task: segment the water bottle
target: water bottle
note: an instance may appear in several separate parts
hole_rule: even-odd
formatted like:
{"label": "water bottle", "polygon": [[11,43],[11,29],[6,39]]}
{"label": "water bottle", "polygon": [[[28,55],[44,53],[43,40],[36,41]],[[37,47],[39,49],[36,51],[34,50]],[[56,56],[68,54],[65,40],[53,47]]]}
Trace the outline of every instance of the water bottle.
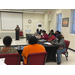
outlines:
{"label": "water bottle", "polygon": [[24,46],[21,46],[21,50],[23,50]]}
{"label": "water bottle", "polygon": [[19,45],[17,49],[20,50],[20,46]]}

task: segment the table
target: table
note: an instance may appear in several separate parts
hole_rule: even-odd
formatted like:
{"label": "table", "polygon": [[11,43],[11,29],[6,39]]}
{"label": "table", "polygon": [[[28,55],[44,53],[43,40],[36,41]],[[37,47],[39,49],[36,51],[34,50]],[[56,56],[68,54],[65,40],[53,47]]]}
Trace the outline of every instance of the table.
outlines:
{"label": "table", "polygon": [[38,43],[44,46],[46,50],[47,54],[47,63],[48,61],[52,61],[56,62],[56,52],[59,47],[58,45],[48,45],[43,43],[47,42],[49,41],[41,42],[38,40]]}

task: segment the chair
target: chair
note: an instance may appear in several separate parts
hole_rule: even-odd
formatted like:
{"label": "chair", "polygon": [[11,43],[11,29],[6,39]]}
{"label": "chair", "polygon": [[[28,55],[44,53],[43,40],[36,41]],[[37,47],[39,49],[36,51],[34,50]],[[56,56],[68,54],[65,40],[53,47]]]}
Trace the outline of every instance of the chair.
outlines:
{"label": "chair", "polygon": [[23,37],[23,31],[20,31],[19,34],[20,37]]}
{"label": "chair", "polygon": [[[46,61],[47,56],[47,52],[42,52],[38,53],[30,53],[27,58],[27,65],[44,65]],[[24,62],[23,63],[25,66]]]}
{"label": "chair", "polygon": [[26,34],[26,40],[30,39],[29,38],[29,34]]}
{"label": "chair", "polygon": [[63,54],[64,54],[66,58],[67,62],[68,61],[67,56],[68,58],[68,52],[67,52],[70,42],[71,41],[65,40],[64,39],[66,47],[66,52],[60,53]]}
{"label": "chair", "polygon": [[20,57],[19,53],[15,53],[13,54],[0,54],[0,58],[5,58],[5,64],[10,65],[20,65]]}
{"label": "chair", "polygon": [[30,37],[35,35],[33,34],[26,34],[26,40],[29,40]]}

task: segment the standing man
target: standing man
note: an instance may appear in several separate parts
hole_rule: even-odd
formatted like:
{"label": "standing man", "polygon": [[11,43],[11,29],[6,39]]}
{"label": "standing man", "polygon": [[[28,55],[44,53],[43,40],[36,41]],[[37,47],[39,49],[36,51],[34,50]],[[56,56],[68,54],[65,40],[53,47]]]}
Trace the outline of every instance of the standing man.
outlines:
{"label": "standing man", "polygon": [[16,35],[16,40],[19,40],[19,33],[20,29],[18,24],[16,28],[15,27]]}

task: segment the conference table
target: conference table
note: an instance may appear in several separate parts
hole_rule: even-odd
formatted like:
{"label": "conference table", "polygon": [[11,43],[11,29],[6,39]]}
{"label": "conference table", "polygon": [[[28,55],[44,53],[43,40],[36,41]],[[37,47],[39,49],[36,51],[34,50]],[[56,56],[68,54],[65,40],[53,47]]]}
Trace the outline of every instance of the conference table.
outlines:
{"label": "conference table", "polygon": [[47,54],[47,61],[52,61],[56,62],[56,55],[57,49],[60,47],[57,45],[46,44],[44,44],[49,42],[47,41],[42,41],[42,42],[38,40],[38,43],[44,46],[46,50]]}
{"label": "conference table", "polygon": [[[38,44],[40,44],[44,46],[46,50],[47,54],[47,61],[52,61],[56,62],[56,52],[59,46],[57,45],[53,45],[43,44],[48,41],[39,41],[39,38],[38,40]],[[19,55],[20,53],[21,59],[22,62],[23,60],[21,54],[23,50],[23,48],[20,48],[28,45],[28,41],[25,40],[27,39],[21,39],[17,41],[15,40],[14,39],[11,45],[11,47],[18,47],[19,46],[20,47],[19,50],[17,48]],[[2,44],[2,40],[0,43],[0,47],[4,47],[3,42]]]}

